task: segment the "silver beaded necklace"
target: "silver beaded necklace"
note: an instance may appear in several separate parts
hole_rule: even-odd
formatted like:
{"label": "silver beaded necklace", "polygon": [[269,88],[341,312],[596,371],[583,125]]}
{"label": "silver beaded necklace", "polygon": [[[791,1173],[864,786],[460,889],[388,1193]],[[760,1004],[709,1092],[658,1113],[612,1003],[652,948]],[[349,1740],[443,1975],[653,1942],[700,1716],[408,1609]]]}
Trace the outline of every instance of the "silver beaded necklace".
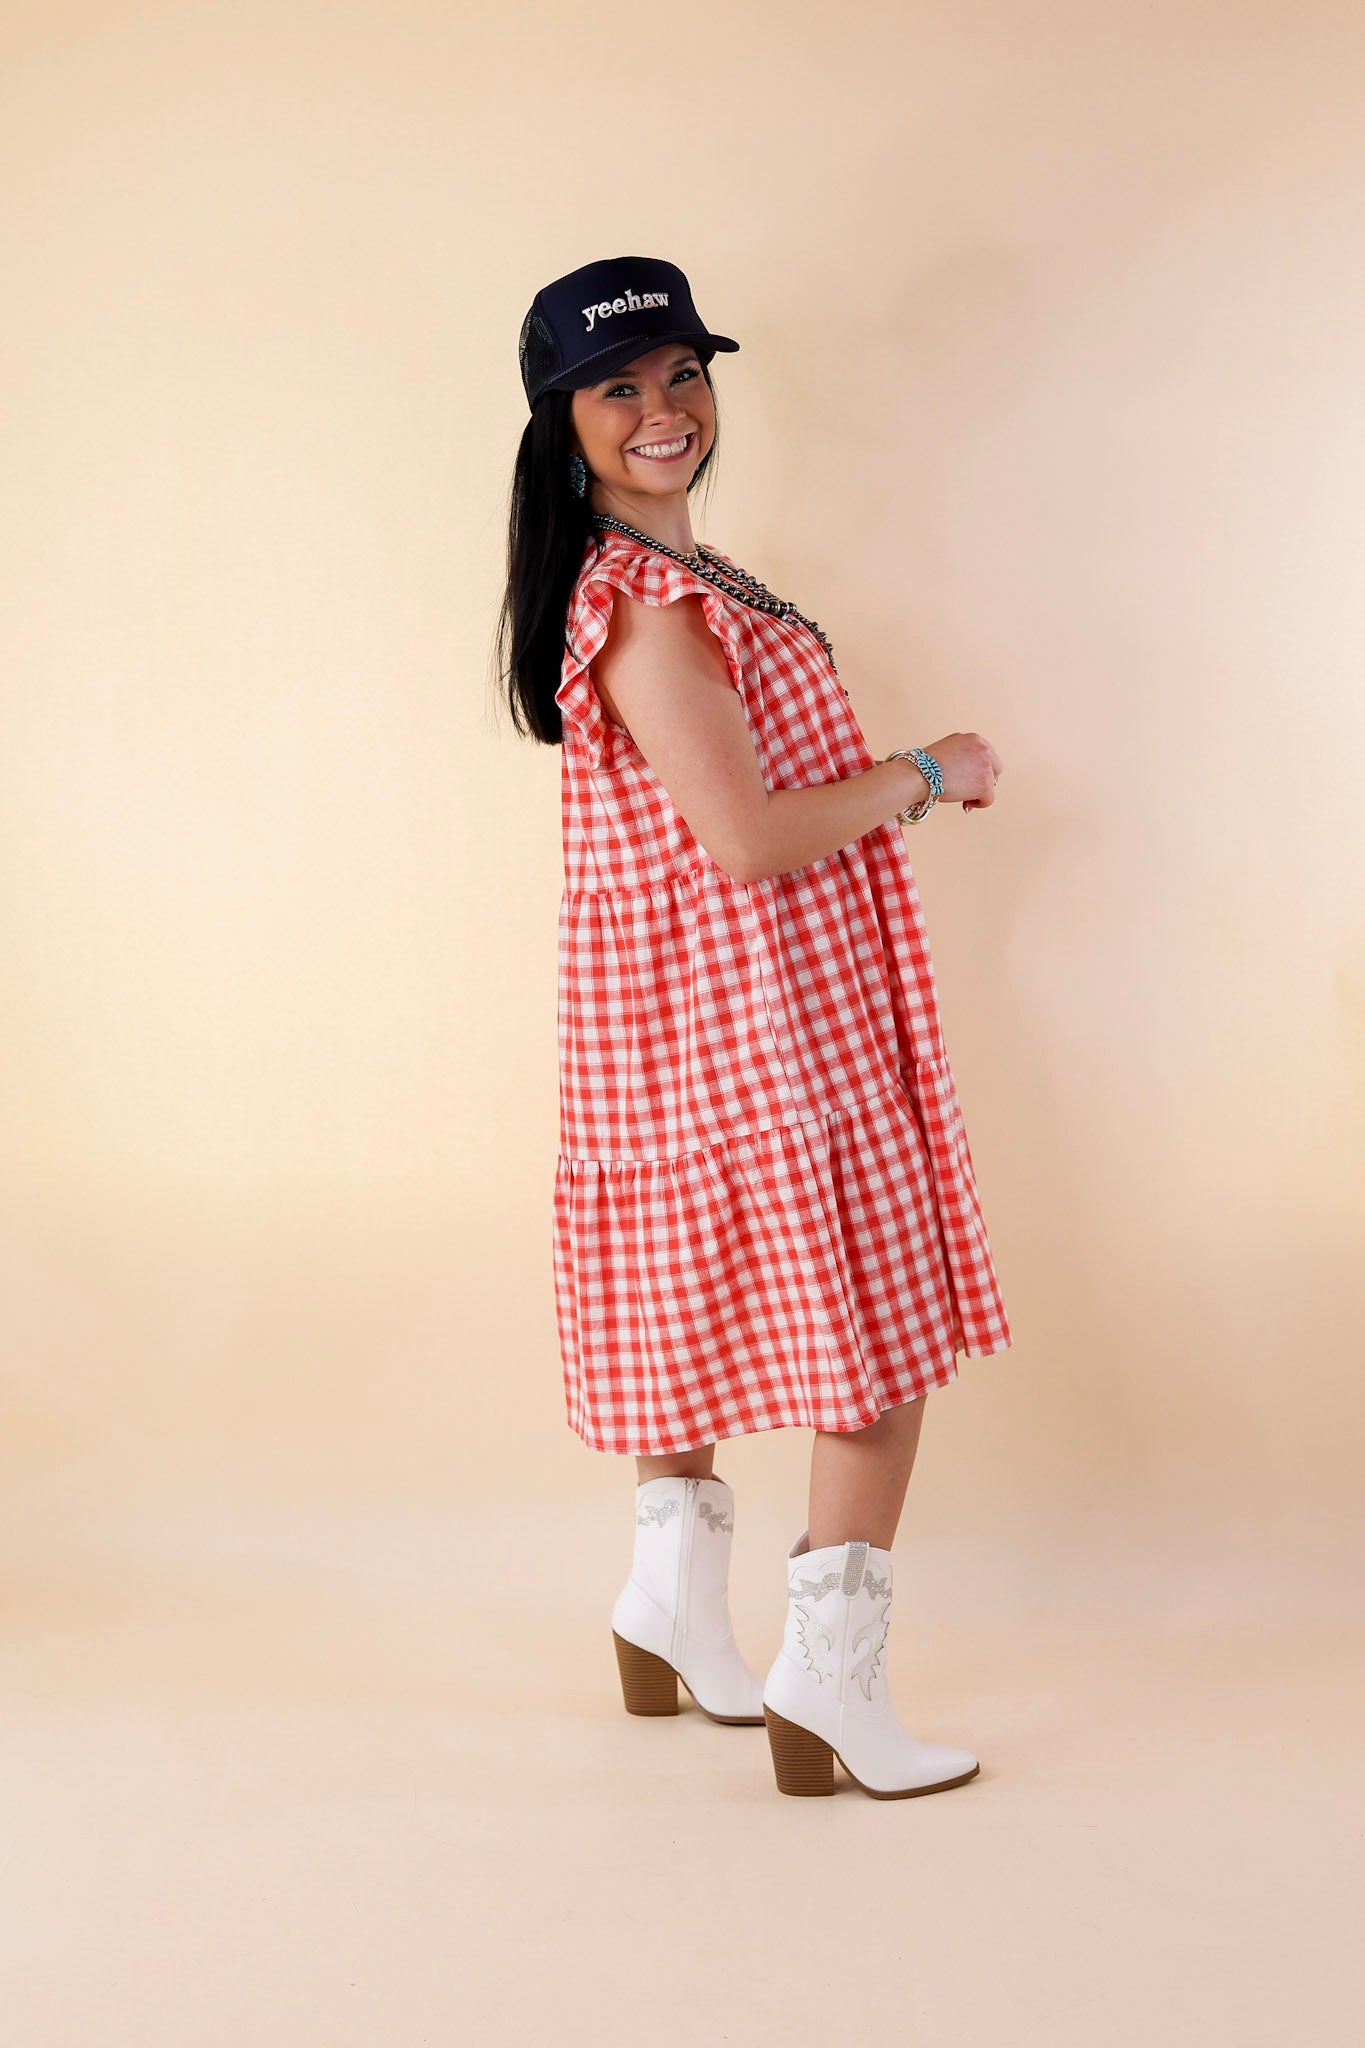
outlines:
{"label": "silver beaded necklace", "polygon": [[618,533],[679,562],[726,595],[735,598],[757,610],[787,620],[794,620],[808,627],[820,641],[837,676],[831,642],[815,621],[800,612],[794,604],[776,597],[763,583],[738,566],[722,560],[702,542],[690,553],[674,549],[611,515],[593,513],[593,522],[598,529]]}

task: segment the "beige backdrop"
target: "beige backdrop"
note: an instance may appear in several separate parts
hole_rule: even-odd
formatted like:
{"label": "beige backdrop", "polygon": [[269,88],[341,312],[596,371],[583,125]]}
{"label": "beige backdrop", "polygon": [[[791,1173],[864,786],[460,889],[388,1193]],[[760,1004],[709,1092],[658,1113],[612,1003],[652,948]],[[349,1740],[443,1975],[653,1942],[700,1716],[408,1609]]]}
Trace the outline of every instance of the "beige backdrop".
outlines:
{"label": "beige backdrop", "polygon": [[[1344,1646],[1359,1617],[1362,1130],[1362,414],[1365,32],[1352,5],[1066,0],[760,5],[117,4],[27,0],[0,16],[3,970],[3,1344],[8,1991],[30,2044],[312,2044],[636,2039],[684,2020],[700,2041],[891,2040],[978,2048],[1347,2041]],[[744,344],[717,364],[723,448],[700,530],[822,621],[874,750],[975,727],[1007,764],[996,808],[909,828],[954,1064],[1015,1343],[933,1398],[901,1533],[891,1683],[911,1726],[979,1750],[982,1777],[947,1801],[779,1800],[760,1733],[622,1714],[605,1618],[629,1559],[632,1462],[591,1453],[565,1425],[551,1282],[559,754],[515,739],[488,677],[511,463],[524,420],[516,333],[535,288],[580,262],[630,251],[679,261],[705,317]],[[756,1667],[777,1647],[786,1545],[803,1525],[806,1431],[723,1446],[716,1469],[738,1487],[735,1625]]]}

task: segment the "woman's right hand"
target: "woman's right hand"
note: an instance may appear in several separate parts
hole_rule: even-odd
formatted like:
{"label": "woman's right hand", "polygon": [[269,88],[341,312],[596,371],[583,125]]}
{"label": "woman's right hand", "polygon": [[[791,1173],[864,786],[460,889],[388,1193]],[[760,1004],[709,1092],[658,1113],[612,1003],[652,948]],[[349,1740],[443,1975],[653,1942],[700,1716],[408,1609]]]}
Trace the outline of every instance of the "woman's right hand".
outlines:
{"label": "woman's right hand", "polygon": [[939,762],[943,783],[940,801],[961,801],[965,812],[994,803],[996,782],[1003,771],[1003,763],[988,741],[977,732],[957,732],[929,744],[925,750]]}

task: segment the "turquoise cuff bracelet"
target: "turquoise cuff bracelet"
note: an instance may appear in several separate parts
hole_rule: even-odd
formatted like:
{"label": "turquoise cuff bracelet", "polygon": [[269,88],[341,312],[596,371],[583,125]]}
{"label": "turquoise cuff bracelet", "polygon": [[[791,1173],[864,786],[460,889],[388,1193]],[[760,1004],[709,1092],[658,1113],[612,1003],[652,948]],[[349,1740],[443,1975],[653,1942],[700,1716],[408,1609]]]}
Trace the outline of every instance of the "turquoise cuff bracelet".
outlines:
{"label": "turquoise cuff bracelet", "polygon": [[898,822],[919,822],[926,817],[942,793],[943,781],[940,765],[932,754],[921,748],[895,749],[883,759],[904,758],[913,760],[920,769],[929,785],[929,795],[918,804],[907,807],[896,814]]}

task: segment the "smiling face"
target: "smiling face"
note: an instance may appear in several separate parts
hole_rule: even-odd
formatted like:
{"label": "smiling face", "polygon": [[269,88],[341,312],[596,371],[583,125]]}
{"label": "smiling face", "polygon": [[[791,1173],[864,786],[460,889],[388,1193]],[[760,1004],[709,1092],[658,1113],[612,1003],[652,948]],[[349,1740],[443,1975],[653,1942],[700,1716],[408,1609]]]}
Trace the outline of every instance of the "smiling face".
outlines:
{"label": "smiling face", "polygon": [[698,466],[711,447],[715,434],[715,407],[698,355],[684,342],[658,346],[604,380],[572,394],[572,432],[575,452],[582,454],[590,475],[589,495],[592,508],[632,523],[662,499],[684,497]]}

